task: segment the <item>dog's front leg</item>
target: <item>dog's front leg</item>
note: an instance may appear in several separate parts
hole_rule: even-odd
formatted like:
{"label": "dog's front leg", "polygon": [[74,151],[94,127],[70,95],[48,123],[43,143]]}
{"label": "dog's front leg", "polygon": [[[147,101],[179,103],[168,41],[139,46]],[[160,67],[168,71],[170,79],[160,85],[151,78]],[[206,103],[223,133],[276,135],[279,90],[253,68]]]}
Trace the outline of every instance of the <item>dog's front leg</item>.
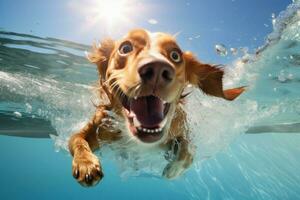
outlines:
{"label": "dog's front leg", "polygon": [[102,169],[98,158],[91,152],[99,148],[99,144],[97,132],[97,128],[102,120],[105,116],[105,112],[104,109],[98,109],[95,114],[92,120],[79,132],[75,134],[70,138],[69,143],[69,150],[73,157],[72,167],[72,171],[73,175],[81,185],[86,186],[91,186],[95,185],[103,178],[103,174]]}
{"label": "dog's front leg", "polygon": [[172,141],[170,154],[173,154],[173,157],[164,169],[163,174],[163,176],[169,179],[173,179],[183,174],[190,165],[192,164],[193,160],[193,156],[190,149],[189,148],[189,141],[183,137],[179,137]]}

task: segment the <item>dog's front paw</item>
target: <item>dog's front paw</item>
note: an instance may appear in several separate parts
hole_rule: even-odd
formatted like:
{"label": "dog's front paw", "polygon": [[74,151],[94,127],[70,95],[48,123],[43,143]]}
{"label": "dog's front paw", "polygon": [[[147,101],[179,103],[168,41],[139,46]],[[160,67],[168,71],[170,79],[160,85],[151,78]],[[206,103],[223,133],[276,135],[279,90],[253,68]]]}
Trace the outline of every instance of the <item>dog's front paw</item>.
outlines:
{"label": "dog's front paw", "polygon": [[184,159],[171,161],[164,169],[163,171],[163,175],[165,178],[172,179],[176,178],[182,175],[191,164],[192,164],[193,158],[189,153]]}
{"label": "dog's front paw", "polygon": [[95,155],[90,152],[82,152],[81,154],[75,155],[72,164],[72,169],[73,177],[82,185],[86,187],[93,186],[97,184],[103,177],[104,176],[98,159]]}

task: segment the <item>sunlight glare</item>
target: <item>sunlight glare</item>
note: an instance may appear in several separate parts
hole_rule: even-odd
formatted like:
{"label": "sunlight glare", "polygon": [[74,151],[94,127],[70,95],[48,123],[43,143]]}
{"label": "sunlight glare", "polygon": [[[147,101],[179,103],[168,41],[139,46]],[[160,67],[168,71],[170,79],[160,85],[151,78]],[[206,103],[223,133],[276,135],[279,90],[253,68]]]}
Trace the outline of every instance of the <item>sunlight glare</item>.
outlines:
{"label": "sunlight glare", "polygon": [[126,4],[127,2],[125,0],[121,1],[103,0],[101,1],[99,1],[98,10],[98,18],[101,19],[105,20],[108,25],[112,25],[118,22],[124,18],[125,18],[128,13],[126,13]]}
{"label": "sunlight glare", "polygon": [[86,29],[90,29],[96,26],[101,26],[106,29],[111,30],[115,29],[116,27],[120,27],[125,26],[132,23],[130,19],[133,12],[137,12],[135,0],[88,0],[83,4],[82,2],[76,6],[78,11],[82,12],[86,18],[85,27]]}

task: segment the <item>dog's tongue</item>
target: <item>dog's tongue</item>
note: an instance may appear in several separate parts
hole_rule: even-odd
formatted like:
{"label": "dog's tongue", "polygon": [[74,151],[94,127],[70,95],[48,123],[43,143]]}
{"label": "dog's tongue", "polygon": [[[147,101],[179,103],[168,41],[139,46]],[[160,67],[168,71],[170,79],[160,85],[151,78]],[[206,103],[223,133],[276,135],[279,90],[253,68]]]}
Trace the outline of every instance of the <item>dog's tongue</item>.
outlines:
{"label": "dog's tongue", "polygon": [[152,96],[148,96],[144,97],[140,97],[136,99],[131,99],[130,104],[130,110],[134,112],[137,118],[144,128],[152,128],[157,127],[164,117],[164,107],[163,103],[158,97]]}

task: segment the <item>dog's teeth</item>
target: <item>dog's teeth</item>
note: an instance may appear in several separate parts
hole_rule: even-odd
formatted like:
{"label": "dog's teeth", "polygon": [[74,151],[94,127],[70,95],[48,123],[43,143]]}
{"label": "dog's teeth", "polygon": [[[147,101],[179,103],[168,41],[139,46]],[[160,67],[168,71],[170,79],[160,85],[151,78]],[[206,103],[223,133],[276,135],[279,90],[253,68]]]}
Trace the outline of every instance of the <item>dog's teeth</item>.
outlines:
{"label": "dog's teeth", "polygon": [[166,104],[168,102],[164,101],[163,100],[163,104]]}
{"label": "dog's teeth", "polygon": [[137,127],[138,130],[143,132],[146,133],[158,133],[162,131],[162,128],[150,129],[139,127]]}
{"label": "dog's teeth", "polygon": [[135,96],[134,99],[137,100],[137,96]]}

